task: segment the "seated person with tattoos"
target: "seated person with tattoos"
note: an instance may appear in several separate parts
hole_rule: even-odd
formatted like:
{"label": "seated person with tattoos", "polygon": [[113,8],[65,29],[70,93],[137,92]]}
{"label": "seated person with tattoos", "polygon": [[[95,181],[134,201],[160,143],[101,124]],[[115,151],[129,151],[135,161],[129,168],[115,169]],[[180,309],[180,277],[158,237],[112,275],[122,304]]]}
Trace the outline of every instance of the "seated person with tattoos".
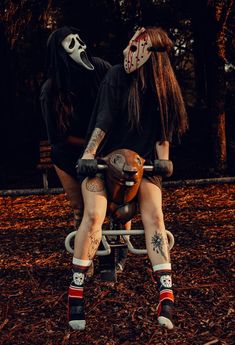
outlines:
{"label": "seated person with tattoos", "polygon": [[80,36],[80,32],[77,28],[65,26],[53,31],[50,35],[47,42],[47,79],[42,86],[40,98],[42,113],[45,123],[47,132],[48,140],[51,146],[51,157],[54,167],[69,201],[74,214],[74,224],[76,230],[79,227],[83,206],[80,183],[77,178],[75,166],[77,160],[83,152],[89,123],[101,81],[111,66],[107,61],[91,55],[86,45]]}
{"label": "seated person with tattoos", "polygon": [[[167,34],[160,27],[139,28],[124,51],[124,65],[116,65],[109,70],[101,84],[93,113],[92,134],[82,157],[77,164],[82,171],[82,159],[93,159],[97,156],[102,157],[115,150],[123,148],[133,150],[145,159],[155,160],[155,158],[169,160],[169,143],[174,135],[180,136],[187,130],[187,117],[180,89],[172,68],[168,55],[173,45]],[[172,285],[170,256],[162,209],[161,177],[144,174],[138,192],[138,199],[140,212],[145,232],[147,252],[153,268],[153,274],[159,289],[159,303],[156,307],[158,323],[168,329],[173,329],[173,321],[172,317],[174,300]],[[83,296],[84,274],[90,266],[101,240],[102,232],[101,228],[106,214],[107,204],[107,194],[103,179],[98,176],[85,178],[82,183],[82,193],[84,201],[84,212],[82,221],[75,238],[75,246],[73,262],[73,280],[69,288],[69,324],[75,330],[85,330],[84,300]]]}

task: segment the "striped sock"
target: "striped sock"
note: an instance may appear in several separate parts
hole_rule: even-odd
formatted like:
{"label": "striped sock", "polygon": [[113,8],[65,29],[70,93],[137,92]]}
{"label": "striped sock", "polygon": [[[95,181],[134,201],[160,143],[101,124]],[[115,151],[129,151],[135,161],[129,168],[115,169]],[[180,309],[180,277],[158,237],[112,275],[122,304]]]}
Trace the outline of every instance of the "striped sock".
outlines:
{"label": "striped sock", "polygon": [[172,288],[171,269],[171,263],[164,263],[166,264],[161,264],[153,266],[154,276],[155,280],[157,283],[160,292],[159,299],[159,303],[157,308],[158,320],[159,324],[164,327],[168,329],[172,329],[174,327],[172,319],[173,313],[174,300],[174,296]]}
{"label": "striped sock", "polygon": [[69,325],[75,330],[84,330],[86,322],[85,321],[84,305],[83,290],[83,286],[86,272],[91,264],[91,260],[81,260],[74,257],[73,260],[73,279],[69,287],[68,292],[68,313]]}

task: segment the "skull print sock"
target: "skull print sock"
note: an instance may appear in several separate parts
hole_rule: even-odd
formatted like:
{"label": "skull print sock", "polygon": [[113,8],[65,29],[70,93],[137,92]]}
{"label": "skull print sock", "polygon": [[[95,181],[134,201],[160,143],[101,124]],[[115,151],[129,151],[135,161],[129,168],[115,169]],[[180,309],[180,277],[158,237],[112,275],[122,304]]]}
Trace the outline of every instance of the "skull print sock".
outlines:
{"label": "skull print sock", "polygon": [[83,287],[85,274],[91,264],[91,260],[81,260],[74,257],[73,260],[73,279],[69,287],[68,294],[68,313],[69,325],[75,330],[85,330],[85,319],[84,308]]}
{"label": "skull print sock", "polygon": [[172,317],[174,301],[174,296],[172,288],[171,269],[171,264],[169,263],[164,263],[166,264],[161,264],[153,266],[154,276],[155,280],[157,283],[160,292],[159,301],[158,308],[157,306],[158,321],[160,325],[165,327],[166,328],[171,329],[174,327],[173,324]]}

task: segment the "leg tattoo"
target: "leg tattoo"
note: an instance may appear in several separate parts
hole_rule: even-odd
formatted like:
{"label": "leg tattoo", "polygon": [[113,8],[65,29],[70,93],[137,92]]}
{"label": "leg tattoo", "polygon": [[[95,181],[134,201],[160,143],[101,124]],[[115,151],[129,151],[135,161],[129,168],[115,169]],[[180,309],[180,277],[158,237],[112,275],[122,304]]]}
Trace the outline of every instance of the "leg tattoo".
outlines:
{"label": "leg tattoo", "polygon": [[90,242],[89,246],[88,253],[89,260],[92,260],[96,252],[100,242],[100,230],[99,230],[95,232],[90,235],[89,236],[89,244]]}
{"label": "leg tattoo", "polygon": [[[154,234],[154,236],[152,238],[151,243],[153,246],[153,250],[159,254],[161,254],[164,258],[164,259],[168,261],[169,259],[169,252],[168,243],[165,237],[161,234],[157,233],[158,234]],[[167,249],[166,251],[164,248],[165,246]]]}
{"label": "leg tattoo", "polygon": [[100,192],[104,190],[104,185],[101,179],[99,178],[95,178],[97,179],[91,179],[91,180],[89,179],[86,183],[86,189],[91,192]]}

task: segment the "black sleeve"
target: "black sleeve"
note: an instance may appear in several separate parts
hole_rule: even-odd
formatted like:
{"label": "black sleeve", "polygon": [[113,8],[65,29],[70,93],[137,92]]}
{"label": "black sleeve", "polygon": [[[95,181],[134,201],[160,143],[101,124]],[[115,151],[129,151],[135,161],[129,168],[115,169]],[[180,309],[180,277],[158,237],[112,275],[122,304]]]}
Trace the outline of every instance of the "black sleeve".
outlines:
{"label": "black sleeve", "polygon": [[97,57],[93,57],[92,60],[92,61],[94,64],[96,69],[97,69],[101,79],[102,80],[110,68],[112,67],[110,63],[105,60],[102,59]]}
{"label": "black sleeve", "polygon": [[105,82],[101,84],[101,85],[95,105],[94,109],[93,114],[97,115],[96,116],[95,128],[99,128],[101,129],[106,133],[109,131],[117,115],[117,108],[118,104],[117,99],[117,93],[115,92],[115,88],[109,84]]}
{"label": "black sleeve", "polygon": [[56,115],[54,111],[53,112],[52,101],[52,94],[51,81],[49,78],[43,85],[41,89],[40,100],[42,115],[45,122],[47,132],[48,140],[50,144],[55,144],[57,141],[58,143],[57,124]]}
{"label": "black sleeve", "polygon": [[105,77],[100,86],[94,107],[87,135],[87,139],[89,139],[92,133],[95,128],[99,128],[106,133],[110,130],[117,116],[119,107],[119,97],[118,72],[118,68],[112,67],[107,73]]}
{"label": "black sleeve", "polygon": [[160,114],[160,109],[159,112],[159,125],[160,129],[158,139],[157,141],[168,141],[171,143],[176,141],[177,140],[176,136],[177,122],[177,117],[172,111],[172,114],[169,110],[169,115],[167,119],[162,119],[161,115]]}

